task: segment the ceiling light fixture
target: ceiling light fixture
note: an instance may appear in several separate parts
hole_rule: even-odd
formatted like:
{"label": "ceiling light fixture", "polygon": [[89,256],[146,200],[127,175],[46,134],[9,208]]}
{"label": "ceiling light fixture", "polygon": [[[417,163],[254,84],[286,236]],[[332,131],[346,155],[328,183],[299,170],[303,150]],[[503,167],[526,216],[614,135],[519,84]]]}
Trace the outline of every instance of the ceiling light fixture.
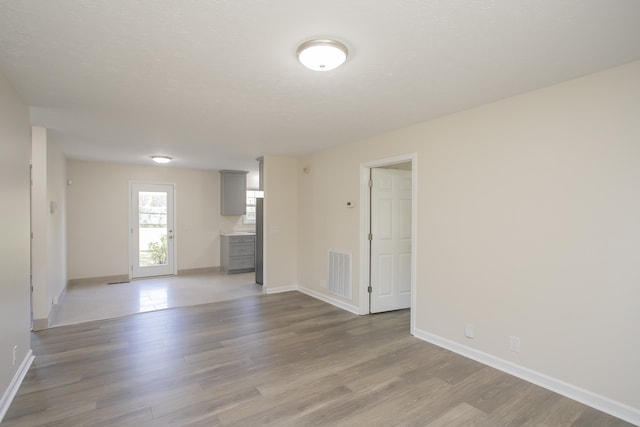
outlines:
{"label": "ceiling light fixture", "polygon": [[346,61],[348,50],[344,44],[334,40],[326,39],[314,39],[305,42],[300,45],[297,50],[297,55],[300,62],[309,69],[316,71],[328,71],[336,68],[341,65]]}
{"label": "ceiling light fixture", "polygon": [[172,159],[171,157],[165,156],[153,156],[151,157],[153,161],[160,164],[164,164],[169,163]]}

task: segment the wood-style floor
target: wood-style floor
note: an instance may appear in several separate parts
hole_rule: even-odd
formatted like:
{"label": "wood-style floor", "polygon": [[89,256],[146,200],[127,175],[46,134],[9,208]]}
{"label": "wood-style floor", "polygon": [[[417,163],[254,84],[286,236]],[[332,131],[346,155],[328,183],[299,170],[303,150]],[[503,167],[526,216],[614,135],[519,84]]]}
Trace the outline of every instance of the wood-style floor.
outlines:
{"label": "wood-style floor", "polygon": [[36,358],[3,422],[3,426],[253,426],[257,425],[298,426],[622,426],[630,424],[516,378],[409,336],[409,313],[405,311],[358,317],[300,293],[290,293],[246,298],[49,329],[33,334],[33,347]]}

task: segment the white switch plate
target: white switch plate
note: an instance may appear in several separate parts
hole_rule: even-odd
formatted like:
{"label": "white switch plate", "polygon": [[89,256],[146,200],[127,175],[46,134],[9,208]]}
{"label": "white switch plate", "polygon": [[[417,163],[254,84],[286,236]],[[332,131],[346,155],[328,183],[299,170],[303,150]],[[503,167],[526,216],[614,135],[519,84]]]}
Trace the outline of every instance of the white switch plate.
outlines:
{"label": "white switch plate", "polygon": [[475,329],[473,324],[469,323],[467,323],[465,324],[464,333],[467,338],[474,338],[475,332],[474,328]]}
{"label": "white switch plate", "polygon": [[514,336],[510,336],[509,339],[509,347],[511,351],[516,352],[520,352],[520,340],[519,338]]}

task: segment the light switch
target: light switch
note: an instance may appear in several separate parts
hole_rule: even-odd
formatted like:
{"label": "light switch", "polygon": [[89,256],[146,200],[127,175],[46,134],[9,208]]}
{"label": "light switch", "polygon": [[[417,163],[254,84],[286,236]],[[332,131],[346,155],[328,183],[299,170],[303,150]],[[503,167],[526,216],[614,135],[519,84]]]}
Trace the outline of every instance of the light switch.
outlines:
{"label": "light switch", "polygon": [[465,325],[464,332],[465,336],[468,338],[474,338],[474,325],[470,323],[466,323]]}

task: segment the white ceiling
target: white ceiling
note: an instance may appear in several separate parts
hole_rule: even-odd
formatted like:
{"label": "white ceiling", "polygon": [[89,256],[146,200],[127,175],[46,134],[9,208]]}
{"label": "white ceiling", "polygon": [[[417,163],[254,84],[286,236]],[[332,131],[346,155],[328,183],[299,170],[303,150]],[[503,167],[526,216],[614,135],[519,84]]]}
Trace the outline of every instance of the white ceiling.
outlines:
{"label": "white ceiling", "polygon": [[[0,0],[0,69],[31,107],[32,124],[49,128],[51,137],[70,158],[146,164],[153,153],[175,157],[175,166],[215,169],[256,169],[255,158],[264,155],[298,155],[351,141],[640,59],[640,0],[132,0]],[[347,63],[337,70],[322,73],[307,70],[296,61],[295,50],[301,42],[317,36],[333,36],[351,49]]]}

